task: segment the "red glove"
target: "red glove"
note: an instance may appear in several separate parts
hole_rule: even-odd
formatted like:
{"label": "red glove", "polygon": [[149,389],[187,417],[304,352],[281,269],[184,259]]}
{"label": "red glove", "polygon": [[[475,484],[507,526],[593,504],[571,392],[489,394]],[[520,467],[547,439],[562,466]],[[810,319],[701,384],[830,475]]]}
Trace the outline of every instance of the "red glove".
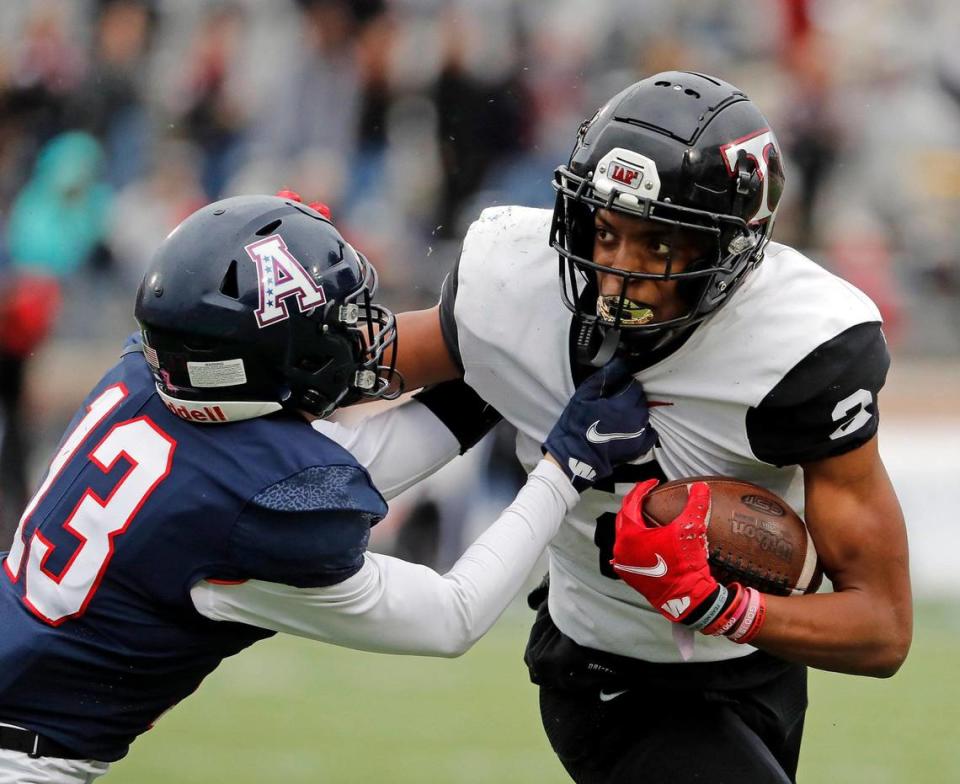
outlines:
{"label": "red glove", "polygon": [[707,560],[706,525],[710,511],[710,489],[705,483],[697,482],[690,487],[687,504],[681,514],[669,524],[659,527],[647,527],[642,518],[642,505],[647,494],[658,484],[657,479],[640,483],[626,496],[616,519],[612,566],[622,579],[640,593],[663,615],[673,621],[683,621],[717,590],[718,584],[710,573]]}
{"label": "red glove", "polygon": [[707,634],[724,635],[737,642],[751,641],[762,626],[765,615],[765,600],[757,590],[734,583],[728,587],[720,584],[710,573],[706,535],[711,507],[709,485],[695,481],[689,489],[687,502],[682,512],[666,526],[649,527],[643,522],[642,507],[645,497],[658,483],[657,479],[637,484],[625,498],[616,520],[612,565],[617,574],[629,585],[639,592],[665,617]]}

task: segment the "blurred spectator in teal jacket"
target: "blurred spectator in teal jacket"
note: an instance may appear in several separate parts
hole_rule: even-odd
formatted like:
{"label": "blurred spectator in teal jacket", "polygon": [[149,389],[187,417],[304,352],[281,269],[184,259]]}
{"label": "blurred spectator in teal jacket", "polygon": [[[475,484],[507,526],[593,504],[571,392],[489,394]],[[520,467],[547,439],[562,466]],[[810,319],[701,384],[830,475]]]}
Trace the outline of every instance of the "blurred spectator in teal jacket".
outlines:
{"label": "blurred spectator in teal jacket", "polygon": [[55,137],[40,151],[31,177],[14,200],[7,225],[7,252],[14,269],[61,277],[69,275],[90,260],[98,252],[104,235],[111,199],[111,188],[99,178],[104,156],[100,145],[92,136],[81,132],[68,132]]}

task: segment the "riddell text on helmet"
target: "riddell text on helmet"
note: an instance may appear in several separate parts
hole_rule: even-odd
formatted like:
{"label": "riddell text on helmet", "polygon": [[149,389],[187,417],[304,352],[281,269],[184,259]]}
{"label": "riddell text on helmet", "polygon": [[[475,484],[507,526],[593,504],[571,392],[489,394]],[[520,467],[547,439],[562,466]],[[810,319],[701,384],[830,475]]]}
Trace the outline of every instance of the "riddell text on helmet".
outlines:
{"label": "riddell text on helmet", "polygon": [[205,406],[201,408],[188,408],[185,406],[178,406],[164,399],[164,405],[174,414],[180,418],[200,422],[227,422],[228,420],[222,409],[218,406]]}

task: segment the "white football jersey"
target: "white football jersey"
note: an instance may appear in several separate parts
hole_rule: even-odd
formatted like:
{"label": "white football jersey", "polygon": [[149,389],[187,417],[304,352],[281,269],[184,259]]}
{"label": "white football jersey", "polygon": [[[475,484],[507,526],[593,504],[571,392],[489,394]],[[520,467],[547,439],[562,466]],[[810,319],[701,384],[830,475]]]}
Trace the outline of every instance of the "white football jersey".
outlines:
{"label": "white football jersey", "polygon": [[[657,447],[640,462],[655,461],[668,479],[699,475],[731,475],[769,488],[803,514],[802,461],[842,453],[867,441],[877,430],[876,392],[883,383],[887,361],[876,307],[865,295],[789,247],[771,242],[762,261],[726,305],[701,324],[673,354],[638,373],[651,405],[651,419],[660,436]],[[485,210],[466,235],[455,281],[447,283],[441,309],[448,342],[453,331],[468,385],[518,429],[517,454],[527,471],[540,460],[541,445],[583,376],[570,355],[572,315],[560,299],[557,253],[548,245],[551,211],[504,206]],[[620,470],[606,487],[587,491],[549,547],[550,573],[549,610],[557,628],[582,646],[656,662],[682,661],[671,624],[608,569],[614,518],[624,495],[642,475],[643,465]],[[755,649],[697,634],[691,661],[712,661],[743,656]]]}

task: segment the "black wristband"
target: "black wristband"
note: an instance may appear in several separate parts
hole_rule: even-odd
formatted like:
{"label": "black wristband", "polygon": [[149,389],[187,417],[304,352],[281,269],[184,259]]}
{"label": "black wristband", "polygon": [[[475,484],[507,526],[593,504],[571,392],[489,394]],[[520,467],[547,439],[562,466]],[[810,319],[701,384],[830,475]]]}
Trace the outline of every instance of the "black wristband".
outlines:
{"label": "black wristband", "polygon": [[718,584],[714,591],[705,599],[681,622],[696,631],[702,630],[729,608],[736,596],[736,592],[730,591],[722,584]]}

